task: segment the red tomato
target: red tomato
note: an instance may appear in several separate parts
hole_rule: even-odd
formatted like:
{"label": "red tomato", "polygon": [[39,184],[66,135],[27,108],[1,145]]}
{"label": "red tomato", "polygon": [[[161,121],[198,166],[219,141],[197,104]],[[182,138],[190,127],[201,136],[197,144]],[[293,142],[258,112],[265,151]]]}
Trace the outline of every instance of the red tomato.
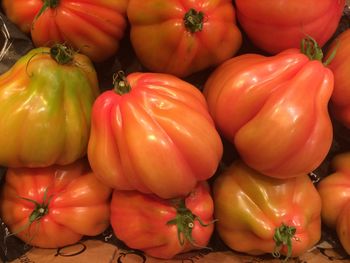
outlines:
{"label": "red tomato", "polygon": [[218,65],[235,54],[241,45],[241,34],[236,24],[234,7],[231,0],[188,0],[184,1],[176,0],[150,0],[144,1],[134,0],[130,0],[127,11],[127,15],[131,25],[131,41],[137,56],[142,64],[150,70],[156,72],[170,73],[179,77],[184,77],[196,72],[212,66]]}
{"label": "red tomato", "polygon": [[332,71],[334,75],[334,90],[331,99],[330,107],[336,118],[346,127],[350,129],[350,79],[349,75],[350,69],[350,28],[340,34],[331,44],[331,45],[327,52],[325,60],[330,59],[329,67]]}
{"label": "red tomato", "polygon": [[237,18],[244,31],[256,46],[270,53],[275,54],[289,48],[295,48],[299,47],[301,39],[308,35],[313,38],[322,46],[332,37],[339,23],[345,4],[345,0],[295,0],[291,1],[287,0],[271,0],[267,1],[255,0],[236,0]]}
{"label": "red tomato", "polygon": [[172,258],[177,254],[188,251],[205,247],[208,243],[214,229],[213,218],[214,207],[208,184],[204,183],[200,183],[195,188],[186,198],[182,199],[165,200],[153,195],[148,195],[135,191],[114,191],[111,204],[111,222],[115,235],[126,244],[130,248],[142,250],[147,254],[154,257],[166,259]]}
{"label": "red tomato", "polygon": [[275,56],[267,57],[256,54],[246,54],[230,59],[218,67],[210,76],[205,84],[204,91],[208,104],[210,112],[218,128],[228,140],[234,144],[239,154],[249,166],[269,176],[284,178],[297,176],[309,173],[320,165],[329,151],[333,137],[332,125],[328,112],[328,103],[333,90],[333,73],[318,60],[311,60],[297,49],[290,49]]}
{"label": "red tomato", "polygon": [[255,255],[267,253],[272,253],[276,256],[282,254],[288,257],[301,255],[314,246],[319,240],[321,236],[321,199],[315,187],[307,175],[282,180],[265,176],[255,171],[240,161],[236,161],[214,180],[213,190],[216,224],[216,228],[220,237],[230,248],[237,251]]}
{"label": "red tomato", "polygon": [[56,248],[76,243],[85,235],[93,236],[101,233],[109,226],[109,198],[112,191],[101,183],[97,179],[91,171],[87,161],[81,160],[66,166],[52,166],[44,168],[24,168],[8,169],[6,174],[5,181],[1,189],[0,208],[1,217],[5,224],[9,227],[10,231],[28,244],[44,248]]}
{"label": "red tomato", "polygon": [[336,229],[337,234],[341,243],[348,254],[350,254],[350,152],[346,152],[335,156],[332,161],[334,172],[322,180],[317,187],[322,200],[322,221],[331,228]]}
{"label": "red tomato", "polygon": [[[160,73],[133,73],[120,81],[116,81],[116,86],[115,90],[106,91],[98,97],[93,106],[92,113],[90,140],[88,146],[88,157],[93,170],[102,181],[113,188],[121,190],[136,190],[146,193],[153,193],[163,198],[170,198],[187,195],[194,188],[198,181],[203,181],[214,175],[223,153],[223,148],[221,139],[208,112],[206,101],[202,93],[194,86],[174,76]],[[124,87],[125,91],[120,90]]]}
{"label": "red tomato", "polygon": [[116,53],[119,47],[119,41],[123,36],[127,24],[126,19],[126,14],[127,0],[57,0],[3,0],[2,5],[5,13],[10,20],[16,24],[23,31],[31,34],[32,39],[36,47],[51,46],[57,43],[66,43],[86,55],[92,60],[96,62],[100,62],[110,57]]}

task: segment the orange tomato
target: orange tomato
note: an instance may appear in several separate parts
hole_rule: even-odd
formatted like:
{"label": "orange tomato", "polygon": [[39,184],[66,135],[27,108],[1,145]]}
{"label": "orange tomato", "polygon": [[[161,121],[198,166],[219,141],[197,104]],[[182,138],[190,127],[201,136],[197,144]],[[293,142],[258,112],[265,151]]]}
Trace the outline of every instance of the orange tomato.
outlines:
{"label": "orange tomato", "polygon": [[184,1],[176,0],[150,0],[144,1],[134,0],[130,0],[127,10],[127,15],[130,22],[130,34],[131,42],[136,54],[140,61],[148,70],[172,74],[180,77],[184,77],[209,67],[218,65],[235,54],[241,45],[242,39],[240,31],[236,25],[235,10],[231,0],[188,0]]}
{"label": "orange tomato", "polygon": [[214,209],[213,201],[210,193],[210,189],[207,183],[202,182],[195,187],[188,196],[183,198],[166,200],[153,195],[149,195],[134,191],[114,191],[111,204],[111,224],[116,236],[132,249],[138,249],[143,251],[148,255],[159,258],[170,259],[178,254],[192,250],[204,248],[208,243],[214,229],[213,215]]}
{"label": "orange tomato", "polygon": [[333,72],[318,60],[310,60],[308,56],[295,49],[290,49],[270,57],[257,54],[246,54],[235,57],[220,65],[208,78],[203,91],[208,103],[209,110],[218,128],[222,133],[236,148],[242,159],[251,167],[268,176],[283,178],[292,177],[307,174],[319,166],[328,153],[333,139],[333,129],[328,110],[328,103],[333,91]]}
{"label": "orange tomato", "polygon": [[86,55],[95,62],[101,62],[114,55],[117,51],[119,47],[119,42],[122,38],[127,25],[126,14],[127,0],[73,0],[3,0],[2,5],[6,16],[13,22],[23,31],[30,34],[34,44],[36,47],[49,46],[59,43],[64,43]]}
{"label": "orange tomato", "polygon": [[341,243],[347,253],[350,254],[350,152],[345,152],[335,156],[332,161],[333,171],[330,175],[321,180],[317,187],[322,200],[322,221],[326,225],[333,229],[335,229]]}
{"label": "orange tomato", "polygon": [[92,111],[90,140],[88,146],[88,156],[92,169],[101,180],[111,187],[120,190],[136,190],[146,193],[153,193],[163,198],[170,198],[187,195],[196,185],[198,181],[203,181],[213,176],[217,168],[223,152],[223,145],[220,137],[209,114],[204,96],[196,87],[172,75],[157,73],[132,73],[116,83],[115,90],[108,90],[101,94],[94,103]]}

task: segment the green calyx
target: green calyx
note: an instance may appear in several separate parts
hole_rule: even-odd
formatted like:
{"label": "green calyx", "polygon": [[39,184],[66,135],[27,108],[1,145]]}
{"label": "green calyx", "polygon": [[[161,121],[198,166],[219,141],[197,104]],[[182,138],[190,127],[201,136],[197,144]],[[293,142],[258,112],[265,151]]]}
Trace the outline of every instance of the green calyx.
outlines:
{"label": "green calyx", "polygon": [[295,236],[296,231],[296,227],[288,226],[283,223],[281,223],[283,224],[279,227],[275,229],[275,233],[273,238],[275,242],[275,248],[273,253],[272,254],[275,258],[279,258],[281,254],[280,253],[281,249],[286,246],[287,248],[287,253],[285,258],[283,261],[285,262],[291,257],[292,253],[292,240],[298,240]]}
{"label": "green calyx", "polygon": [[44,6],[47,6],[49,8],[54,8],[58,6],[60,1],[61,0],[42,0],[44,4]]}
{"label": "green calyx", "polygon": [[[13,235],[15,235],[29,228],[34,222],[38,221],[42,218],[49,213],[49,205],[52,198],[52,196],[48,197],[47,198],[47,193],[48,189],[46,187],[43,198],[42,203],[40,203],[36,201],[29,198],[18,196],[18,198],[25,200],[34,204],[35,206],[31,214],[29,215],[28,222],[20,227],[21,228],[17,229],[12,233],[4,237],[4,243],[6,242],[7,238],[8,238]],[[28,241],[30,242],[31,239],[34,238],[34,235],[30,237]]]}
{"label": "green calyx", "polygon": [[216,220],[213,221],[208,224],[205,224],[199,217],[195,215],[186,207],[184,199],[174,199],[173,202],[177,212],[176,217],[172,219],[167,222],[167,225],[176,225],[177,229],[178,239],[181,246],[183,246],[184,245],[186,240],[192,244],[193,246],[198,247],[210,249],[210,248],[197,245],[195,240],[193,239],[192,235],[192,231],[195,225],[194,224],[196,219],[200,224],[200,225],[205,227],[208,226],[216,221]]}
{"label": "green calyx", "polygon": [[70,48],[65,45],[61,44],[56,44],[50,48],[50,56],[59,64],[64,65],[69,63],[73,61],[74,56],[74,52],[73,49]]}
{"label": "green calyx", "polygon": [[113,82],[114,90],[118,95],[122,95],[130,92],[131,91],[131,87],[127,80],[123,71],[119,71],[113,75]]}
{"label": "green calyx", "polygon": [[202,30],[203,29],[203,25],[204,13],[200,11],[196,11],[196,10],[192,8],[185,14],[184,19],[183,17],[185,27],[189,32],[194,33]]}
{"label": "green calyx", "polygon": [[48,197],[47,196],[47,190],[46,188],[43,198],[42,203],[40,203],[34,200],[28,198],[22,197],[20,197],[20,198],[32,203],[36,206],[35,207],[29,217],[29,224],[31,224],[36,221],[38,221],[43,217],[48,214],[49,210],[49,206],[52,196]]}
{"label": "green calyx", "polygon": [[300,48],[301,52],[307,56],[310,60],[317,60],[322,62],[323,57],[323,53],[321,48],[316,41],[316,40],[309,36],[306,37],[302,39]]}
{"label": "green calyx", "polygon": [[59,4],[60,0],[41,0],[43,1],[43,5],[36,16],[35,17],[33,23],[33,25],[35,21],[43,14],[46,9],[51,8],[56,8]]}

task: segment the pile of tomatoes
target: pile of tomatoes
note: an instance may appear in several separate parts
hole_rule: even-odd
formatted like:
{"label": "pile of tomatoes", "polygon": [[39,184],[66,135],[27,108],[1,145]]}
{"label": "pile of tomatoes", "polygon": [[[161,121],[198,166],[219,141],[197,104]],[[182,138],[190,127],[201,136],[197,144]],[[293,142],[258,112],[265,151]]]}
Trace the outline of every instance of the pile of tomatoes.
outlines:
{"label": "pile of tomatoes", "polygon": [[[97,236],[111,225],[116,237],[132,249],[138,249],[155,258],[170,259],[183,252],[207,248],[214,231],[229,249],[253,255],[268,254],[286,258],[300,256],[319,242],[323,225],[334,229],[346,253],[350,253],[350,148],[344,147],[336,155],[331,150],[337,135],[335,125],[342,127],[343,135],[350,134],[350,28],[335,34],[346,6],[345,0],[302,1],[214,0],[102,0],[36,0],[30,1],[2,0],[2,7],[7,17],[33,41],[34,48],[24,55],[7,71],[0,76],[0,165],[7,169],[1,189],[0,215],[13,234],[34,247],[55,248],[77,243],[83,236]],[[104,86],[106,74],[100,69],[120,57],[126,58],[131,65],[137,59],[137,69],[127,73],[122,67],[110,74],[108,86]],[[309,176],[330,158],[334,165],[325,178],[315,185]],[[254,52],[246,50],[248,41],[253,45]],[[126,42],[131,53],[124,54]]]}

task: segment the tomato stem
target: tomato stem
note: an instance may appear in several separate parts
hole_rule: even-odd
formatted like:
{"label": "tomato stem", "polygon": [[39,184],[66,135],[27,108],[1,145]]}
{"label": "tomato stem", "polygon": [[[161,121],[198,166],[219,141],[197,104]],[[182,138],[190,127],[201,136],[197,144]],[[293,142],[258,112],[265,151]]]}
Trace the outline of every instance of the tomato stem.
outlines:
{"label": "tomato stem", "polygon": [[113,75],[113,82],[114,90],[117,94],[122,95],[130,92],[131,91],[131,87],[127,80],[123,71],[119,71]]}
{"label": "tomato stem", "polygon": [[301,46],[300,48],[302,53],[306,55],[310,60],[317,60],[322,62],[323,57],[323,53],[321,48],[316,41],[316,40],[309,36],[306,37],[301,40]]}
{"label": "tomato stem", "polygon": [[29,217],[29,222],[30,224],[41,219],[43,217],[48,214],[49,210],[49,206],[52,196],[48,197],[47,198],[47,193],[48,189],[46,187],[43,198],[42,203],[40,203],[36,201],[29,198],[22,197],[18,197],[29,202],[33,203],[35,206],[35,207]]}
{"label": "tomato stem", "polygon": [[183,19],[184,21],[185,28],[192,33],[194,33],[202,30],[203,28],[203,20],[204,16],[203,12],[199,11],[194,10],[196,9],[191,8],[185,15]]}
{"label": "tomato stem", "polygon": [[56,8],[59,4],[60,0],[41,0],[43,1],[43,5],[35,17],[33,21],[32,26],[33,26],[37,19],[43,14],[46,9],[51,8]]}
{"label": "tomato stem", "polygon": [[62,44],[56,44],[50,48],[50,56],[58,63],[62,65],[70,63],[72,60],[73,62],[74,51],[70,48]]}
{"label": "tomato stem", "polygon": [[339,43],[339,40],[337,39],[336,38],[335,43],[336,43],[334,47],[330,53],[328,57],[324,63],[322,63],[326,66],[328,66],[335,57],[335,55],[336,55]]}
{"label": "tomato stem", "polygon": [[46,5],[50,8],[54,8],[57,7],[60,1],[61,0],[41,0],[45,3],[43,4]]}
{"label": "tomato stem", "polygon": [[[6,242],[6,239],[13,235],[15,235],[29,228],[34,222],[38,221],[42,218],[49,213],[49,205],[52,198],[52,196],[47,197],[48,188],[46,188],[43,197],[42,203],[40,203],[32,199],[20,196],[17,197],[19,198],[32,203],[36,206],[35,207],[30,215],[29,214],[28,222],[10,234],[5,236],[4,238],[4,242]],[[33,235],[30,239],[34,237]]]}
{"label": "tomato stem", "polygon": [[279,227],[275,229],[275,233],[273,238],[275,242],[275,248],[273,253],[272,254],[274,257],[279,258],[281,249],[285,246],[287,247],[287,254],[285,260],[284,258],[284,262],[288,260],[291,256],[292,252],[292,241],[293,239],[298,240],[295,236],[296,231],[296,227],[288,226],[283,223],[281,223],[283,224]]}
{"label": "tomato stem", "polygon": [[192,236],[192,231],[194,227],[195,220],[197,220],[200,224],[200,225],[205,227],[208,226],[216,221],[217,220],[214,220],[208,224],[205,224],[199,217],[195,215],[186,207],[185,200],[180,198],[181,199],[176,199],[172,200],[177,213],[175,218],[172,219],[167,222],[167,225],[176,225],[177,229],[178,239],[181,246],[185,245],[185,240],[189,241],[193,246],[198,247],[210,249],[210,248],[203,246],[198,246]]}

